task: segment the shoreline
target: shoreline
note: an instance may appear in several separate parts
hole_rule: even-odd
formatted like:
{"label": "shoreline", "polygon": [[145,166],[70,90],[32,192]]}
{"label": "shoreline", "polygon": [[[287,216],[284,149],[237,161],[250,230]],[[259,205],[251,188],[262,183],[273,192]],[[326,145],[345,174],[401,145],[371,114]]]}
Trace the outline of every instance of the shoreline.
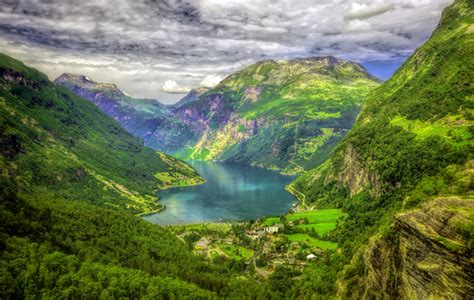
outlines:
{"label": "shoreline", "polygon": [[150,215],[157,214],[165,210],[166,210],[166,205],[158,203],[160,202],[160,198],[158,195],[159,192],[162,191],[174,188],[184,187],[188,187],[200,185],[201,185],[207,182],[206,181],[201,175],[200,178],[202,178],[202,182],[196,182],[198,183],[184,185],[178,186],[170,186],[159,189],[154,190],[154,192],[157,196],[156,203],[162,206],[161,208],[153,211],[140,213],[135,216],[142,217]]}
{"label": "shoreline", "polygon": [[[154,191],[157,195],[156,203],[162,206],[160,209],[154,210],[137,214],[135,215],[139,217],[143,217],[161,213],[166,209],[166,205],[161,204],[161,198],[158,193],[161,191],[176,188],[198,186],[206,183],[208,181],[200,175],[200,180],[191,184],[181,185],[171,185],[157,189]],[[304,199],[305,195],[301,193],[293,187],[292,182],[288,183],[283,189],[297,199],[295,200],[287,212],[280,215],[285,215],[290,214],[296,212],[300,210],[304,210],[305,206],[305,201]],[[203,220],[201,221],[192,221],[188,223],[176,224],[165,224],[167,225],[158,224],[156,225],[165,226],[185,226],[203,224],[221,224],[244,223],[251,221],[249,220]],[[253,165],[247,165],[247,166],[266,170],[277,173],[283,176],[292,177],[297,177],[297,174],[285,174],[281,172],[283,170],[277,170],[261,166]],[[226,162],[214,161],[210,162],[217,163],[224,163]]]}
{"label": "shoreline", "polygon": [[150,215],[156,214],[161,212],[167,209],[166,208],[166,207],[167,206],[159,204],[162,206],[159,209],[151,211],[145,212],[140,213],[135,215],[135,216],[140,217],[144,217]]}

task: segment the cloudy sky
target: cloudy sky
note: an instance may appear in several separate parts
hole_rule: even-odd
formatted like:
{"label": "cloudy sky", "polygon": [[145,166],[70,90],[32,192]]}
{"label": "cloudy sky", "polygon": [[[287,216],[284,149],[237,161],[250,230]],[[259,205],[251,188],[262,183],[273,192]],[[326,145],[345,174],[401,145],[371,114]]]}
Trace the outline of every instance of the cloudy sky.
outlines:
{"label": "cloudy sky", "polygon": [[116,83],[124,91],[134,96],[160,99],[164,102],[174,102],[191,88],[199,86],[213,86],[226,75],[244,66],[259,60],[329,55],[361,62],[374,74],[385,79],[392,73],[409,54],[428,38],[439,20],[442,10],[453,0],[212,0],[4,0],[0,0],[0,51],[13,56],[43,71],[52,79],[64,72],[84,74],[97,81]]}

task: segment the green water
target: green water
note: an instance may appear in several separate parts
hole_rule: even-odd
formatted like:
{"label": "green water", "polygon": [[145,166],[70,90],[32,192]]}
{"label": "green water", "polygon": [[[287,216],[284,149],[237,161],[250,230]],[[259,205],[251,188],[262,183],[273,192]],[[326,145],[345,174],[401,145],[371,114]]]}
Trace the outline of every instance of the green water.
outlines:
{"label": "green water", "polygon": [[158,192],[160,203],[166,205],[166,210],[160,213],[143,217],[148,221],[164,225],[184,224],[208,222],[251,220],[265,216],[280,215],[288,212],[296,200],[292,195],[285,191],[285,186],[295,179],[290,176],[285,176],[273,171],[254,167],[223,163],[207,162],[191,162],[191,164],[206,180],[205,184],[197,186],[174,188]]}

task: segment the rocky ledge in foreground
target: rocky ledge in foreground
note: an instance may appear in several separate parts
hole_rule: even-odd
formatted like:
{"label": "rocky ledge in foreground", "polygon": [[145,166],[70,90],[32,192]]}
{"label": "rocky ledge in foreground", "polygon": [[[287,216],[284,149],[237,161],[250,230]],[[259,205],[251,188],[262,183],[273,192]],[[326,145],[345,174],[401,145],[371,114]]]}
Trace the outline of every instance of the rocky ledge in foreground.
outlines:
{"label": "rocky ledge in foreground", "polygon": [[472,244],[472,239],[469,235],[473,224],[474,200],[458,197],[440,198],[427,202],[419,209],[402,214],[397,216],[394,228],[398,235],[391,239],[387,237],[372,240],[365,252],[364,259],[367,267],[366,280],[366,296],[370,299],[370,291],[383,291],[386,298],[425,299],[437,298],[466,299],[474,294],[474,264]]}

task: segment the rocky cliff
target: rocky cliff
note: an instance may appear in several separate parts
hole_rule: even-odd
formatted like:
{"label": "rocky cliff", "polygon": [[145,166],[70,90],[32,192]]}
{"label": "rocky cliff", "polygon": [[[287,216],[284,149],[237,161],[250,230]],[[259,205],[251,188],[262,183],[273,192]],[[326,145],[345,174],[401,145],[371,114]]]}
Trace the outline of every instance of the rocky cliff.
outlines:
{"label": "rocky cliff", "polygon": [[54,82],[67,88],[77,95],[82,97],[90,101],[96,105],[107,114],[119,122],[123,127],[136,136],[144,140],[146,145],[159,150],[171,153],[193,142],[196,138],[196,133],[193,127],[185,124],[172,117],[172,111],[178,108],[180,105],[194,101],[203,90],[201,89],[191,91],[183,100],[173,106],[169,105],[165,105],[154,99],[142,99],[134,98],[124,93],[114,84],[96,82],[85,76],[65,73],[58,77]]}
{"label": "rocky cliff", "polygon": [[474,294],[474,279],[472,238],[468,230],[474,226],[474,199],[454,197],[436,199],[425,203],[418,209],[395,216],[394,229],[397,235],[391,239],[384,237],[376,237],[369,244],[364,255],[364,262],[367,267],[365,286],[365,298],[370,298],[383,292],[383,298],[424,299],[467,299]]}

